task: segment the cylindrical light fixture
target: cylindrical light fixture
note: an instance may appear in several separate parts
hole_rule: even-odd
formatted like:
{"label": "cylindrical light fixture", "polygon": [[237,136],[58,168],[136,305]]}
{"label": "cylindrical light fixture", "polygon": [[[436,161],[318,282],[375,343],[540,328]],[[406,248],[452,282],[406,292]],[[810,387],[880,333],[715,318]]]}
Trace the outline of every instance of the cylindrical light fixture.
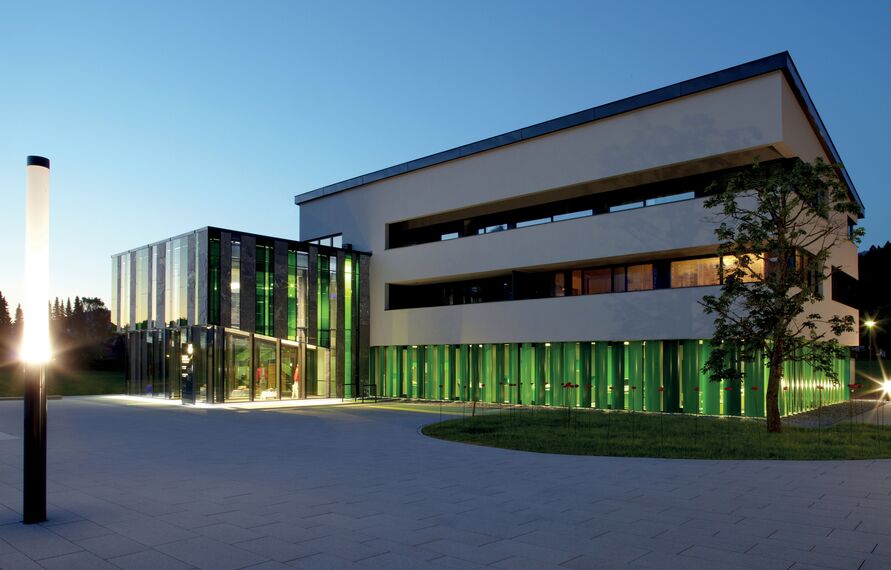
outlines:
{"label": "cylindrical light fixture", "polygon": [[25,319],[20,356],[23,362],[34,364],[46,363],[51,356],[47,302],[49,298],[49,198],[50,182],[49,159],[38,156],[28,156],[26,171],[27,183],[24,292],[23,312]]}
{"label": "cylindrical light fixture", "polygon": [[39,156],[28,156],[26,170],[27,183],[24,294],[23,308],[25,319],[20,356],[25,366],[23,461],[23,523],[28,524],[46,521],[46,432],[47,410],[46,387],[46,364],[51,358],[48,309],[49,283],[49,159]]}

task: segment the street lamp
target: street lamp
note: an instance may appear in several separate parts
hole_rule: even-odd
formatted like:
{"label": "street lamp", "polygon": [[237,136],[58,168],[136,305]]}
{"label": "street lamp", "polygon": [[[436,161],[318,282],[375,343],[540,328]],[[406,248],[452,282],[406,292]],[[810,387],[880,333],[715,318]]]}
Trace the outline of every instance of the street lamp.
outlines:
{"label": "street lamp", "polygon": [[51,353],[48,316],[46,303],[49,296],[49,159],[39,156],[28,156],[26,170],[27,195],[26,200],[25,262],[23,311],[26,316],[20,352],[20,358],[24,365],[25,376],[24,399],[24,436],[23,523],[28,524],[43,522],[46,518],[46,390],[45,380],[46,364],[50,359]]}
{"label": "street lamp", "polygon": [[867,319],[863,324],[867,328],[868,332],[868,348],[869,360],[872,361],[873,347],[873,331],[877,324],[875,320],[871,319]]}

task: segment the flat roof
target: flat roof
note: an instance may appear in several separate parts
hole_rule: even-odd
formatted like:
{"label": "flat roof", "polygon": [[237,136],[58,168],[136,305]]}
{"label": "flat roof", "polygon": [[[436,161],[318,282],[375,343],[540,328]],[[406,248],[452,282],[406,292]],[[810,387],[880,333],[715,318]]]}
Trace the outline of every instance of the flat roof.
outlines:
{"label": "flat roof", "polygon": [[[592,122],[755,77],[776,71],[782,71],[820,139],[826,153],[835,164],[843,163],[800,77],[789,53],[785,51],[776,54],[613,102],[598,106],[420,158],[322,187],[295,196],[295,204],[299,205],[375,182],[443,163]],[[841,166],[840,174],[863,212],[863,204],[845,168]]]}
{"label": "flat roof", "polygon": [[216,226],[205,226],[199,228],[146,244],[117,253],[111,255],[112,258],[138,251],[148,247],[163,244],[175,239],[187,237],[202,231],[213,231],[226,232],[243,236],[250,236],[263,240],[280,241],[308,246],[311,245],[320,248],[325,251],[341,251],[353,253],[357,253],[370,256],[372,253],[354,249],[351,247],[338,247],[315,244],[302,240],[263,235],[245,231],[229,229]]}

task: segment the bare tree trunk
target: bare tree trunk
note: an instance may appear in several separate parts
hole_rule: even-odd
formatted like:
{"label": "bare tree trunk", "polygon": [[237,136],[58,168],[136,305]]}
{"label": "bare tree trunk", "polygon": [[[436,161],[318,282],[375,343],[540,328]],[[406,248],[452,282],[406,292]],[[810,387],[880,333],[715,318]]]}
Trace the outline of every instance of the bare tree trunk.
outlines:
{"label": "bare tree trunk", "polygon": [[766,412],[767,428],[769,432],[780,433],[782,429],[778,400],[783,369],[783,341],[779,339],[773,347],[770,362],[770,367],[766,397]]}

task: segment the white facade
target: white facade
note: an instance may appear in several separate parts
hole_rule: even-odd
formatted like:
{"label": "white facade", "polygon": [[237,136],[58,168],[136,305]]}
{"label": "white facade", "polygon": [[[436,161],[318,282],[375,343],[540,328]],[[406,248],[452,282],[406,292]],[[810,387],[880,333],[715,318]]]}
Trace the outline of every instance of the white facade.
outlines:
{"label": "white facade", "polygon": [[[697,301],[718,287],[697,287],[388,310],[387,286],[445,282],[510,273],[681,258],[715,253],[714,222],[699,198],[497,232],[387,249],[388,225],[418,218],[449,217],[449,212],[466,211],[480,214],[568,198],[604,193],[751,164],[756,156],[763,160],[797,157],[810,161],[818,156],[835,163],[831,141],[820,135],[786,68],[780,68],[602,118],[396,175],[307,198],[299,196],[301,240],[342,233],[344,243],[372,254],[370,269],[371,346],[602,340],[697,339],[711,337],[711,318],[703,314]],[[857,246],[847,242],[837,248],[831,264],[857,278]],[[855,309],[827,299],[818,310],[825,314],[858,315]],[[857,345],[856,332],[841,338],[844,344]]]}

